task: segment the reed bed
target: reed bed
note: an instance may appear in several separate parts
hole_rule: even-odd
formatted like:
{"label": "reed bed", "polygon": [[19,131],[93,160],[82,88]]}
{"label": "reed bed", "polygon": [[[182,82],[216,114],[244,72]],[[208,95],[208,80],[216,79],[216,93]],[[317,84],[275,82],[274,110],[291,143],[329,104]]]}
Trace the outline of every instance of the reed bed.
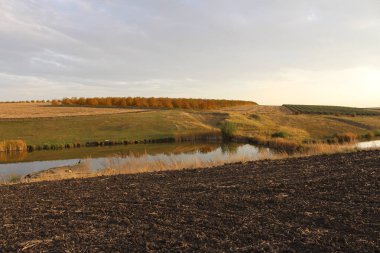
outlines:
{"label": "reed bed", "polygon": [[0,152],[14,152],[12,151],[22,152],[27,150],[27,146],[25,142],[21,140],[3,140],[5,141],[0,141]]}
{"label": "reed bed", "polygon": [[239,162],[244,163],[259,160],[274,160],[290,158],[311,156],[325,154],[351,152],[359,149],[354,145],[349,145],[337,144],[333,145],[329,144],[313,144],[308,146],[302,151],[288,153],[285,151],[280,151],[274,152],[269,149],[259,149],[256,154],[235,154],[231,153],[225,154],[218,154],[212,155],[206,154],[202,155],[198,153],[195,155],[188,154],[190,155],[183,154],[183,156],[169,155],[163,155],[157,159],[156,157],[145,154],[141,156],[128,156],[127,158],[119,157],[115,157],[109,158],[103,169],[98,171],[101,175],[126,174],[162,171],[201,168],[209,168]]}
{"label": "reed bed", "polygon": [[269,152],[263,151],[258,154],[254,159],[251,154],[234,154],[224,155],[216,154],[211,155],[198,153],[194,154],[183,154],[179,156],[173,155],[163,155],[156,157],[146,154],[139,157],[133,156],[133,155],[126,158],[120,157],[115,157],[108,159],[108,163],[103,170],[97,171],[106,175],[115,174],[125,174],[134,173],[151,172],[169,170],[174,170],[198,168],[206,168],[218,166],[228,163],[245,162],[253,160],[262,159],[270,156]]}

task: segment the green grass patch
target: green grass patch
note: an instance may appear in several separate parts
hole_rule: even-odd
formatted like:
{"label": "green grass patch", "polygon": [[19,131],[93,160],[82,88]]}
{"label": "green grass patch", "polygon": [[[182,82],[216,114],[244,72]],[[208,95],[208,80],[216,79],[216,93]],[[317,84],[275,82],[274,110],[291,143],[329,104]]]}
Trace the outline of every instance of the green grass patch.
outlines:
{"label": "green grass patch", "polygon": [[285,138],[289,135],[285,132],[280,131],[282,132],[277,132],[272,134],[271,137],[274,138]]}
{"label": "green grass patch", "polygon": [[0,121],[0,140],[5,139],[18,139],[23,140],[29,145],[57,145],[58,148],[63,144],[84,143],[89,141],[120,140],[128,140],[132,141],[137,140],[166,138],[181,135],[202,134],[219,130],[213,125],[224,118],[222,114],[198,113],[187,112],[175,110],[160,110],[148,112],[107,115],[85,116],[76,117],[36,119],[29,119],[6,121]]}

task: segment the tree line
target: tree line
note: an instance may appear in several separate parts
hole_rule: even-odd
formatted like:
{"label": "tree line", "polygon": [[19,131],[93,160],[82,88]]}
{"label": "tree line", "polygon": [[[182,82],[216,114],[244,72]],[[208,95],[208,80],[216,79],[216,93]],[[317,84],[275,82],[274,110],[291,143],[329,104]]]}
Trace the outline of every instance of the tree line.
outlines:
{"label": "tree line", "polygon": [[148,98],[140,97],[104,97],[86,98],[82,97],[78,98],[74,97],[72,98],[65,98],[61,100],[52,100],[52,105],[66,105],[89,106],[123,107],[133,107],[156,108],[167,108],[196,109],[204,110],[215,109],[226,107],[246,105],[252,105],[257,104],[249,101],[233,100],[211,99],[199,99],[177,98],[156,98],[152,97]]}

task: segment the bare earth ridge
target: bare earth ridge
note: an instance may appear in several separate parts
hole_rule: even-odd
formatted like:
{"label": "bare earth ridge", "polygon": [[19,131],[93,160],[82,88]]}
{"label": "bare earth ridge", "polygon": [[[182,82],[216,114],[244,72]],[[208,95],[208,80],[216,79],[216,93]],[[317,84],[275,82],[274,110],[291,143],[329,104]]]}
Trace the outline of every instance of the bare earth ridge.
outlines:
{"label": "bare earth ridge", "polygon": [[127,175],[4,186],[0,186],[0,251],[61,252],[89,252],[162,251],[233,252],[276,251],[285,250],[301,252],[309,251],[318,252],[342,251],[347,252],[374,252],[380,250],[380,151],[364,151],[356,153],[326,155],[303,158],[235,164],[208,169],[190,170]]}

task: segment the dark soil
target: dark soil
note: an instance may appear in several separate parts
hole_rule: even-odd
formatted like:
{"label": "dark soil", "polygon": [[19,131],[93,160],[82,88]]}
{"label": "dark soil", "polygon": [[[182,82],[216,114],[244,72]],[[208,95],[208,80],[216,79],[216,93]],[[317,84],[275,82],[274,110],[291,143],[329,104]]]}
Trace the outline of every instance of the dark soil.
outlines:
{"label": "dark soil", "polygon": [[275,251],[320,252],[375,252],[380,250],[380,151],[365,151],[356,153],[328,155],[304,158],[236,164],[209,169],[129,175],[6,186],[0,186],[0,251],[57,252],[118,252],[143,251],[235,252]]}

